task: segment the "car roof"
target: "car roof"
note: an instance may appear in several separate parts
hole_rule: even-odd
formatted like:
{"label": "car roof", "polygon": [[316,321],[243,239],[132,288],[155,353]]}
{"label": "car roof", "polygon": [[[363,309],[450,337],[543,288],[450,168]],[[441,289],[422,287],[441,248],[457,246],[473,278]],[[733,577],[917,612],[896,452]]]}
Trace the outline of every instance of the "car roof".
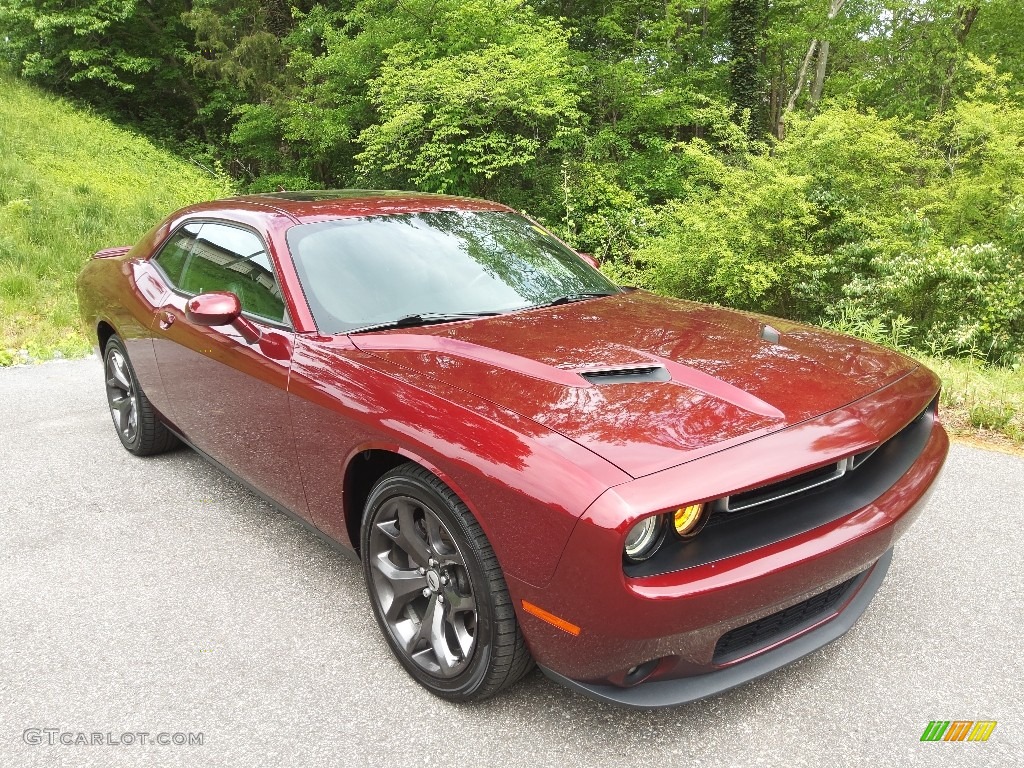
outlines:
{"label": "car roof", "polygon": [[245,195],[195,206],[189,209],[190,213],[213,212],[226,208],[241,207],[263,209],[270,208],[292,217],[299,222],[306,223],[349,217],[411,213],[441,210],[494,211],[511,210],[506,206],[494,202],[472,198],[404,191],[347,189],[341,190],[280,191],[272,193]]}

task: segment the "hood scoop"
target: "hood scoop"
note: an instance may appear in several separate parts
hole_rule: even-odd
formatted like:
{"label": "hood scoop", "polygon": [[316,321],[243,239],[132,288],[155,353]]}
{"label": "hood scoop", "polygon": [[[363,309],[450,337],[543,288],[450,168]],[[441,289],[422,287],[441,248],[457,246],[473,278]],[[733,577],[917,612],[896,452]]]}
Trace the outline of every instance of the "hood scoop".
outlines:
{"label": "hood scoop", "polygon": [[671,376],[668,370],[661,365],[637,364],[639,365],[594,370],[578,371],[579,375],[592,384],[598,386],[629,383],[656,382],[663,382],[671,380]]}

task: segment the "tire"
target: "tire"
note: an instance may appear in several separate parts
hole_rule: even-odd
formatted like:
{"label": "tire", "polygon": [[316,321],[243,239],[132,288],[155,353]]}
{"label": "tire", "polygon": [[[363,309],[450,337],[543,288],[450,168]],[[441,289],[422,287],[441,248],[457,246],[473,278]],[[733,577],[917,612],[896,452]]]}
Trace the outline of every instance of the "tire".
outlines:
{"label": "tire", "polygon": [[492,548],[467,507],[443,482],[421,466],[408,462],[386,473],[372,490],[367,501],[361,529],[361,550],[364,576],[376,619],[387,642],[410,675],[435,695],[453,701],[481,701],[514,684],[534,666],[519,627],[505,581]]}
{"label": "tire", "polygon": [[117,335],[109,337],[104,349],[104,368],[106,393],[112,419],[119,438],[125,449],[136,456],[147,456],[169,451],[180,443],[175,435],[162,423],[139,384],[123,343]]}

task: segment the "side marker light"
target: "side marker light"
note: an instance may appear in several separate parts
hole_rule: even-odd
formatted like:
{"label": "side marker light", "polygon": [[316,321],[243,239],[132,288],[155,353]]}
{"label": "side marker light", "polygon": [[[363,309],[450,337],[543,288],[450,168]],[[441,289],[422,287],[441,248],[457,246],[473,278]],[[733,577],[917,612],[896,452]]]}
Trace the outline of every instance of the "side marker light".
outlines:
{"label": "side marker light", "polygon": [[557,616],[523,599],[521,603],[524,610],[533,615],[563,631],[573,636],[578,636],[581,631],[580,627]]}

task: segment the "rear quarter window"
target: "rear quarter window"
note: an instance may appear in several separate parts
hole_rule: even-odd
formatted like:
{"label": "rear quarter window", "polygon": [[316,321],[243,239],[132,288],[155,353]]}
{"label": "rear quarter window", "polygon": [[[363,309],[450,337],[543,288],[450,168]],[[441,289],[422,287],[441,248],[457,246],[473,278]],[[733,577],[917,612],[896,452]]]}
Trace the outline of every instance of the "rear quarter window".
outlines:
{"label": "rear quarter window", "polygon": [[179,287],[185,265],[196,241],[202,225],[195,223],[185,225],[174,234],[154,259],[174,287]]}

